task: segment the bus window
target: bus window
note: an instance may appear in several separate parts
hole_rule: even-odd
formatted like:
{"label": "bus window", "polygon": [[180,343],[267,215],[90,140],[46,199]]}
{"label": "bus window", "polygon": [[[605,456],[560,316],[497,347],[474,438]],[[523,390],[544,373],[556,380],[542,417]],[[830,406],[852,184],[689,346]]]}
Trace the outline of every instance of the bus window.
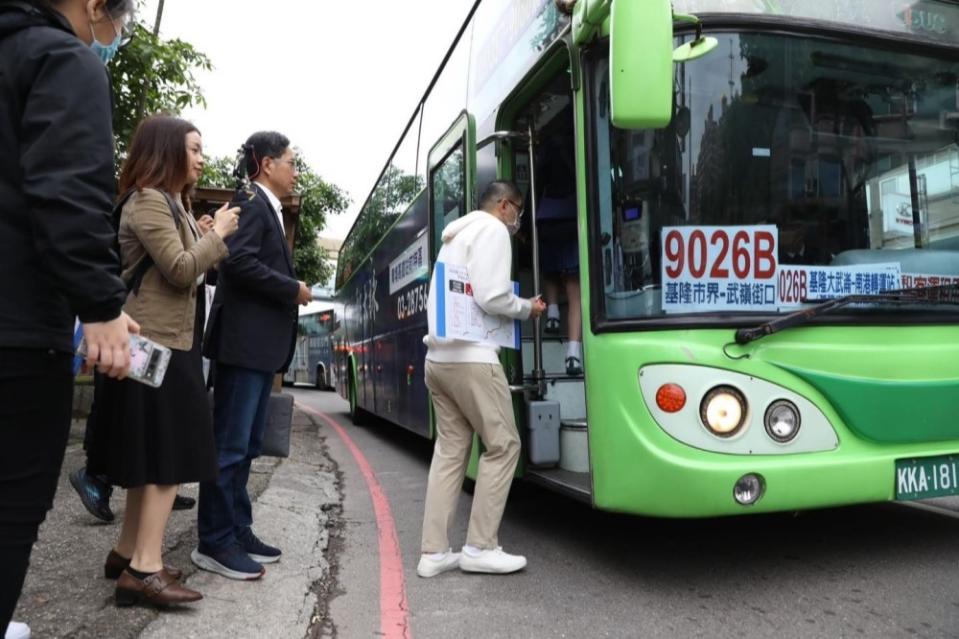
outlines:
{"label": "bus window", "polygon": [[441,241],[442,232],[446,225],[466,213],[465,186],[465,167],[462,142],[453,149],[441,163],[434,168],[431,177],[431,201],[434,223],[434,251],[438,251]]}

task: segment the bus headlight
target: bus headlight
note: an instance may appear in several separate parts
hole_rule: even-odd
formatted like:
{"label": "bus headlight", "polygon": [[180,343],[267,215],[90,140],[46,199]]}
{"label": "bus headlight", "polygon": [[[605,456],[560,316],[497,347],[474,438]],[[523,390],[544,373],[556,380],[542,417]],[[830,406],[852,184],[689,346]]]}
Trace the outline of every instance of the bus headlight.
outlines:
{"label": "bus headlight", "polygon": [[786,443],[793,440],[799,432],[801,421],[799,410],[793,403],[787,400],[779,400],[772,403],[766,411],[764,419],[765,430],[772,439],[781,443]]}
{"label": "bus headlight", "polygon": [[700,413],[702,423],[715,435],[722,437],[730,437],[739,432],[745,423],[747,407],[745,398],[741,392],[730,386],[718,386],[709,391],[701,402]]}

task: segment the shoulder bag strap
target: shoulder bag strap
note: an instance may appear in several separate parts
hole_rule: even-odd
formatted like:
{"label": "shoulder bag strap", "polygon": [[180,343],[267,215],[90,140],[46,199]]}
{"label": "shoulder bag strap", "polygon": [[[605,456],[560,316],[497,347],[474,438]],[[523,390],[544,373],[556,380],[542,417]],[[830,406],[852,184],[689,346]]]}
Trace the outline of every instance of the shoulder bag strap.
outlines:
{"label": "shoulder bag strap", "polygon": [[[138,294],[143,278],[148,270],[154,265],[153,259],[147,251],[144,256],[137,265],[126,283],[128,293]],[[117,230],[119,230],[119,223],[123,208],[132,195],[136,192],[136,189],[130,189],[118,202],[114,210],[114,223]],[[175,223],[175,227],[179,230],[182,223],[176,203],[172,196],[162,190],[161,192],[166,200]]]}

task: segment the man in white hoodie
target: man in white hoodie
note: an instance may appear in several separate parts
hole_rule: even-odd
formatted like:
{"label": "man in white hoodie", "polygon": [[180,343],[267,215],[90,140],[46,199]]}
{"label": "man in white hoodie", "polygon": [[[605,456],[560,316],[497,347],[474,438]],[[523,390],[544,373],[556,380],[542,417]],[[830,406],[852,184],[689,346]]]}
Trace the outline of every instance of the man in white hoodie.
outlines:
{"label": "man in white hoodie", "polygon": [[[425,381],[431,393],[436,420],[437,435],[428,482],[418,575],[428,578],[457,567],[467,572],[510,573],[526,567],[526,557],[505,553],[498,544],[497,533],[521,449],[508,383],[498,357],[498,346],[490,342],[470,342],[436,337],[435,270],[427,303],[429,327]],[[541,315],[546,307],[540,298],[524,299],[515,296],[511,279],[511,237],[519,228],[524,197],[512,182],[493,181],[481,196],[479,209],[445,227],[437,261],[466,267],[475,302],[488,314],[522,320]],[[486,450],[480,458],[466,544],[461,554],[452,552],[448,537],[467,466],[474,432],[478,434]]]}

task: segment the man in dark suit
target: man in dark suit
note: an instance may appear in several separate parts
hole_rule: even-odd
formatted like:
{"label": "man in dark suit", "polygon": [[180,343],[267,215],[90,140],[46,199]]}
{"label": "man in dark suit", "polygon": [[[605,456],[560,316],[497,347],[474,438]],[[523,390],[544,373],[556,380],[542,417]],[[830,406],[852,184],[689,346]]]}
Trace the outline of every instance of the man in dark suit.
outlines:
{"label": "man in dark suit", "polygon": [[296,280],[290,248],[286,240],[280,198],[293,193],[297,177],[294,156],[287,137],[275,132],[259,132],[250,137],[244,147],[243,169],[253,182],[252,192],[237,191],[238,203],[241,207],[239,230],[227,240],[229,255],[220,265],[216,292],[205,336],[205,355],[216,362],[214,389],[214,424],[219,470],[218,480],[200,485],[198,520],[199,544],[190,557],[199,567],[233,579],[257,579],[265,573],[262,564],[278,561],[282,551],[259,540],[252,530],[252,508],[247,489],[251,463],[259,454],[267,417],[269,399],[274,375],[285,370],[292,359],[297,327],[297,304],[308,304],[312,295],[304,282]]}

